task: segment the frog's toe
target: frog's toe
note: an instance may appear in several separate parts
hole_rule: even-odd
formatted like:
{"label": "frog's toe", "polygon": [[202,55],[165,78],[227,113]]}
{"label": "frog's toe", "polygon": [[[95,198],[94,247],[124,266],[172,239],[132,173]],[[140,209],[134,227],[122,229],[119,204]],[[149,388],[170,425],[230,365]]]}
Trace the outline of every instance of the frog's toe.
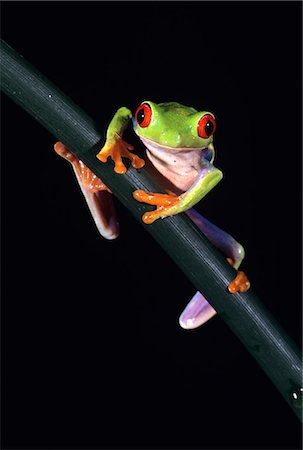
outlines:
{"label": "frog's toe", "polygon": [[250,287],[250,283],[246,275],[243,271],[238,271],[236,278],[230,283],[228,287],[228,291],[231,293],[241,292],[242,293],[247,291]]}
{"label": "frog's toe", "polygon": [[[137,155],[129,152],[130,151],[126,150],[124,151],[128,153],[121,156],[124,156],[131,160],[131,163],[133,167],[137,169],[141,169],[145,165],[145,161]],[[133,147],[132,147],[131,151],[135,148]]]}
{"label": "frog's toe", "polygon": [[115,165],[114,169],[116,173],[123,174],[128,170],[122,161],[122,156],[130,160],[133,167],[138,169],[144,167],[145,161],[135,154],[131,153],[135,148],[130,144],[125,141],[119,136],[114,142],[109,145],[107,143],[96,156],[101,162],[106,163],[109,156],[113,160]]}
{"label": "frog's toe", "polygon": [[137,201],[145,203],[156,206],[164,206],[168,207],[175,203],[176,201],[176,196],[175,196],[168,194],[154,193],[150,192],[146,192],[142,190],[138,190],[134,191],[133,196]]}
{"label": "frog's toe", "polygon": [[110,147],[103,147],[101,151],[96,155],[99,160],[104,163],[106,163],[109,156],[111,156],[113,149]]}
{"label": "frog's toe", "polygon": [[160,206],[160,208],[157,208],[155,211],[147,212],[142,216],[142,221],[146,224],[152,224],[153,222],[161,217],[165,217],[163,215],[163,210]]}
{"label": "frog's toe", "polygon": [[157,219],[166,217],[174,214],[174,210],[180,201],[179,197],[173,194],[167,194],[146,192],[142,190],[137,190],[133,192],[133,196],[137,201],[146,203],[157,207],[154,211],[147,212],[143,215],[142,219],[144,223],[149,224],[153,223]]}
{"label": "frog's toe", "polygon": [[62,142],[59,141],[54,144],[54,149],[57,154],[68,161],[73,164],[77,159],[70,151]]}
{"label": "frog's toe", "polygon": [[122,158],[121,149],[119,144],[118,141],[117,142],[109,146],[104,146],[101,151],[97,154],[97,157],[101,162],[106,163],[110,156],[114,163],[114,171],[117,173],[122,174],[124,173],[128,170],[122,161]]}

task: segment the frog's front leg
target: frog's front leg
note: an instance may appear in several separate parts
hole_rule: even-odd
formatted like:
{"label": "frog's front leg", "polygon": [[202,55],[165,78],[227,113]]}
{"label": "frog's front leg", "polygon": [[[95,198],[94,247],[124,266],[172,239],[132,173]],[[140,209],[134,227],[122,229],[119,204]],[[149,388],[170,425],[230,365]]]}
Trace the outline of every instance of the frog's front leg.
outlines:
{"label": "frog's front leg", "polygon": [[132,166],[138,169],[144,167],[145,161],[131,152],[135,149],[132,145],[123,140],[122,137],[124,131],[132,117],[131,111],[125,107],[121,107],[116,112],[107,130],[106,141],[103,147],[97,155],[97,157],[101,162],[105,163],[110,155],[115,165],[114,169],[116,173],[123,174],[127,170],[122,160],[122,156],[131,160]]}
{"label": "frog's front leg", "polygon": [[143,222],[147,224],[150,224],[159,218],[162,218],[180,213],[186,211],[202,199],[222,178],[222,172],[209,163],[205,162],[197,179],[190,189],[184,193],[179,195],[153,193],[137,190],[132,194],[137,201],[147,203],[156,206],[156,210],[144,214],[142,218]]}

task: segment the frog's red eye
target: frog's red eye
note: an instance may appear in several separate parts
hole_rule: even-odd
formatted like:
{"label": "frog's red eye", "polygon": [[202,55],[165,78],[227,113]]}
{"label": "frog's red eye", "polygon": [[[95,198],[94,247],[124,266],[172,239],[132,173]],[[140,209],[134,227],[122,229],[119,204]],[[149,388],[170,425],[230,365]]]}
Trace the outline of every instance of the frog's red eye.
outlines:
{"label": "frog's red eye", "polygon": [[147,127],[150,124],[152,115],[152,111],[150,105],[146,103],[142,103],[137,109],[135,114],[135,118],[140,127],[145,128],[143,127]]}
{"label": "frog's red eye", "polygon": [[216,122],[214,117],[210,114],[205,114],[205,115],[201,117],[198,123],[198,134],[201,138],[206,139],[210,137],[210,136],[214,134],[216,127]]}

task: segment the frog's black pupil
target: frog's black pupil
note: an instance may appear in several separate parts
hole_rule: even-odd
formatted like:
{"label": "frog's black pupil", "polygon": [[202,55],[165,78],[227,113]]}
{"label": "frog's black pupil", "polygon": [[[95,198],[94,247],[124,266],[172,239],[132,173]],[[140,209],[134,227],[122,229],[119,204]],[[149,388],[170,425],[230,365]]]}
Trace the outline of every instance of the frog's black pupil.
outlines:
{"label": "frog's black pupil", "polygon": [[207,136],[211,136],[212,132],[213,134],[214,126],[213,124],[209,119],[205,125],[205,132]]}
{"label": "frog's black pupil", "polygon": [[143,108],[139,110],[137,114],[137,122],[140,124],[142,124],[145,118],[144,110]]}

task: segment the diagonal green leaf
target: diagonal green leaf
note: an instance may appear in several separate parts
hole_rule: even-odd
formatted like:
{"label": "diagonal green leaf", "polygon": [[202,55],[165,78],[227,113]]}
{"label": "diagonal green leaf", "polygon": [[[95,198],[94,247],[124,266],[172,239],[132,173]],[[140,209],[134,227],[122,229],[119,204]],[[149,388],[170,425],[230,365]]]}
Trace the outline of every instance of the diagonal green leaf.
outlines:
{"label": "diagonal green leaf", "polygon": [[141,221],[142,213],[149,208],[144,205],[139,205],[133,200],[132,193],[135,189],[157,191],[151,176],[143,168],[139,173],[131,167],[124,176],[115,174],[111,164],[100,164],[95,156],[103,140],[103,136],[99,131],[93,120],[36,69],[2,41],[1,62],[1,90],[30,114],[77,155],[90,169],[108,185],[114,194],[131,212],[177,264],[198,290],[202,291],[221,317],[238,337],[250,353],[267,374],[298,417],[301,418],[302,408],[301,400],[302,392],[302,367],[298,349],[270,313],[251,290],[244,294],[238,293],[231,296],[225,287],[234,279],[235,273],[222,256],[186,216],[181,214],[146,226]]}

